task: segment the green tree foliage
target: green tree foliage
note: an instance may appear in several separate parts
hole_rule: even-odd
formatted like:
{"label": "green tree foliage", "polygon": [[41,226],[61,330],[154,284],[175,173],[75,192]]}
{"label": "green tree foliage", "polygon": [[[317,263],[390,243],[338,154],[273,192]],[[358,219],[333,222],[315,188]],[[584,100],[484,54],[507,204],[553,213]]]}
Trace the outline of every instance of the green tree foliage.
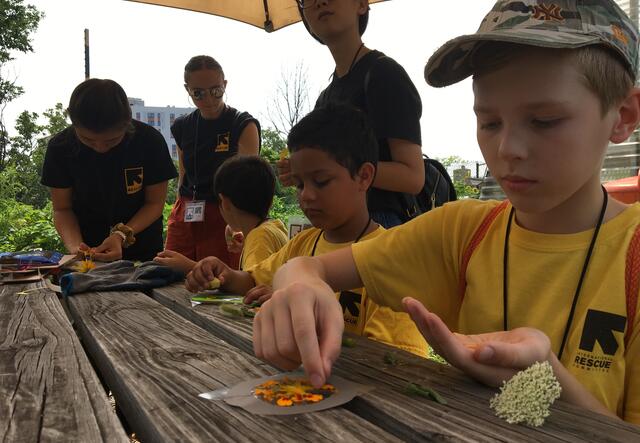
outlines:
{"label": "green tree foliage", "polygon": [[[276,183],[276,190],[272,206],[269,215],[270,218],[282,220],[286,224],[288,218],[292,216],[301,216],[302,212],[299,207],[296,196],[296,191],[294,187],[283,187],[278,180]],[[268,128],[262,130],[262,146],[260,155],[268,161],[273,167],[275,172],[275,165],[280,157],[280,153],[286,149],[286,142],[276,130]]]}
{"label": "green tree foliage", "polygon": [[2,176],[11,174],[16,181],[15,192],[13,198],[22,203],[30,205],[36,208],[43,208],[48,202],[48,190],[40,184],[41,173],[47,144],[50,138],[55,134],[68,126],[66,112],[60,102],[55,107],[45,111],[43,115],[46,119],[45,125],[38,123],[39,116],[36,112],[23,111],[17,119],[15,128],[18,134],[10,139],[10,143],[6,156],[4,170],[0,171],[0,182],[8,180]]}
{"label": "green tree foliage", "polygon": [[37,209],[25,204],[9,199],[0,199],[0,251],[9,252],[38,249],[64,251],[64,247],[53,225],[51,205],[49,203],[44,209]]}
{"label": "green tree foliage", "polygon": [[260,155],[271,164],[275,164],[279,160],[280,154],[286,147],[286,140],[283,139],[277,131],[270,128],[266,128],[262,130],[262,145]]}
{"label": "green tree foliage", "polygon": [[2,113],[6,105],[24,92],[23,88],[16,84],[14,80],[6,77],[3,69],[7,63],[13,60],[12,53],[17,52],[25,53],[32,52],[31,38],[44,14],[39,11],[32,5],[24,4],[23,0],[0,0],[0,129],[0,171],[4,170],[6,151],[9,144],[9,136],[2,117]]}

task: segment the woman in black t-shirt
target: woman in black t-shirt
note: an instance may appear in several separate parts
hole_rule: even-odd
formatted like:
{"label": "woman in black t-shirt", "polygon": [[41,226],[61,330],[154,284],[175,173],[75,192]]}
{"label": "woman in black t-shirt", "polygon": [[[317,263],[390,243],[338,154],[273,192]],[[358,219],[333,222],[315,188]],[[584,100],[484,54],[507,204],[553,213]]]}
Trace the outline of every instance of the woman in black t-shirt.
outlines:
{"label": "woman in black t-shirt", "polygon": [[72,126],[55,135],[48,144],[43,167],[42,184],[50,188],[55,226],[68,252],[73,253],[93,248],[95,260],[108,261],[122,259],[150,261],[162,247],[162,211],[166,197],[168,181],[177,175],[165,141],[158,131],[142,123],[132,121],[130,107],[125,91],[113,80],[90,79],[77,86],[71,95],[68,111]]}
{"label": "woman in black t-shirt", "polygon": [[[367,25],[369,10],[368,0],[297,0],[302,19],[312,36],[329,48],[336,64],[331,83],[321,94],[316,103],[316,107],[332,103],[350,104],[362,110],[368,115],[379,145],[379,159],[375,181],[368,197],[369,210],[374,220],[387,228],[400,224],[406,219],[402,193],[417,194],[424,185],[424,168],[421,149],[420,117],[422,109],[419,94],[404,69],[396,62],[382,53],[365,47],[361,37]],[[280,180],[287,185],[291,184],[289,176],[288,160],[278,162]]]}
{"label": "woman in black t-shirt", "polygon": [[172,126],[171,131],[178,147],[179,161],[179,195],[169,218],[166,245],[166,250],[161,256],[168,259],[181,257],[173,252],[182,254],[192,260],[199,260],[209,256],[216,256],[233,268],[237,268],[239,255],[228,252],[225,237],[226,224],[219,211],[218,200],[213,188],[213,178],[220,165],[228,158],[237,154],[258,155],[260,144],[260,130],[258,121],[246,112],[240,112],[226,104],[223,99],[227,84],[221,65],[210,56],[194,56],[187,64],[184,71],[185,88],[198,109],[190,114],[178,118]]}

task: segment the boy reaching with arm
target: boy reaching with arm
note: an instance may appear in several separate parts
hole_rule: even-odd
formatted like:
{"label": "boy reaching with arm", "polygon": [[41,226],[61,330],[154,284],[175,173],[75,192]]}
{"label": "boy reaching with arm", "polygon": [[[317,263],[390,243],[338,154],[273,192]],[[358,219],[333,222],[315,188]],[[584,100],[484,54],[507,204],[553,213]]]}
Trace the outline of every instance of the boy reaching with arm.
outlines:
{"label": "boy reaching with arm", "polygon": [[[293,257],[306,256],[315,257],[367,241],[381,234],[385,230],[371,219],[367,206],[367,192],[374,178],[377,158],[376,141],[363,113],[352,108],[336,105],[331,105],[313,111],[291,129],[288,140],[292,179],[298,190],[298,200],[301,208],[314,227],[299,233],[278,252],[245,272],[231,270],[220,261],[203,261],[188,275],[187,285],[190,290],[196,291],[204,288],[213,277],[219,278],[225,290],[247,295],[245,302],[269,299],[271,290],[257,292],[251,290],[256,284],[270,286],[277,269]],[[360,284],[346,287],[332,296],[336,301],[340,320],[347,331],[393,345],[425,357],[428,346],[406,313],[380,307],[370,300]]]}
{"label": "boy reaching with arm", "polygon": [[383,305],[408,311],[433,348],[453,365],[493,387],[537,361],[549,361],[563,388],[563,399],[588,409],[640,424],[640,342],[637,316],[638,288],[631,292],[625,285],[626,260],[640,244],[640,204],[628,206],[608,198],[600,183],[601,164],[609,142],[624,142],[640,122],[640,92],[634,86],[638,62],[638,29],[613,1],[556,1],[556,13],[550,18],[537,1],[498,1],[475,35],[459,37],[446,44],[431,57],[424,72],[428,83],[442,87],[473,75],[478,141],[487,165],[511,201],[502,203],[467,200],[446,205],[376,238],[324,256],[294,260],[283,267],[274,278],[274,293],[254,321],[255,354],[289,370],[302,362],[314,384],[326,379],[340,350],[338,306],[329,295],[335,290],[364,284],[370,298]]}

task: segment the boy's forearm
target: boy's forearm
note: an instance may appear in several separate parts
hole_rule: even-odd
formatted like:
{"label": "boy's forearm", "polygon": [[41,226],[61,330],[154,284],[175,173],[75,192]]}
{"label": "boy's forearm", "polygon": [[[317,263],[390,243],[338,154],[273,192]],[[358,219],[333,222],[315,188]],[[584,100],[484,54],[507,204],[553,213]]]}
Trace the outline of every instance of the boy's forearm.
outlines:
{"label": "boy's forearm", "polygon": [[561,399],[567,402],[586,409],[611,417],[620,418],[608,409],[585,388],[562,364],[553,353],[549,361],[553,368],[554,373],[562,388]]}
{"label": "boy's forearm", "polygon": [[251,289],[257,285],[251,274],[247,272],[238,270],[229,270],[224,275],[224,284],[222,284],[222,288],[226,291],[244,296]]}
{"label": "boy's forearm", "polygon": [[285,287],[296,282],[302,282],[309,283],[315,280],[319,280],[326,281],[326,273],[324,267],[320,261],[310,257],[297,257],[289,261],[279,268],[274,277],[272,286],[274,290]]}

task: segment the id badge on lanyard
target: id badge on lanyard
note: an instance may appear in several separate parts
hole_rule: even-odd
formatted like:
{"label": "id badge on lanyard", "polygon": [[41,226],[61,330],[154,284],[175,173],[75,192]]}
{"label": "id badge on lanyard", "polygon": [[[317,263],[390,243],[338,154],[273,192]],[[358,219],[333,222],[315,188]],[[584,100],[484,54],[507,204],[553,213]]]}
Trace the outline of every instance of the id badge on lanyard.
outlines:
{"label": "id badge on lanyard", "polygon": [[203,200],[194,200],[186,202],[184,214],[184,222],[204,222],[205,204],[206,202]]}

